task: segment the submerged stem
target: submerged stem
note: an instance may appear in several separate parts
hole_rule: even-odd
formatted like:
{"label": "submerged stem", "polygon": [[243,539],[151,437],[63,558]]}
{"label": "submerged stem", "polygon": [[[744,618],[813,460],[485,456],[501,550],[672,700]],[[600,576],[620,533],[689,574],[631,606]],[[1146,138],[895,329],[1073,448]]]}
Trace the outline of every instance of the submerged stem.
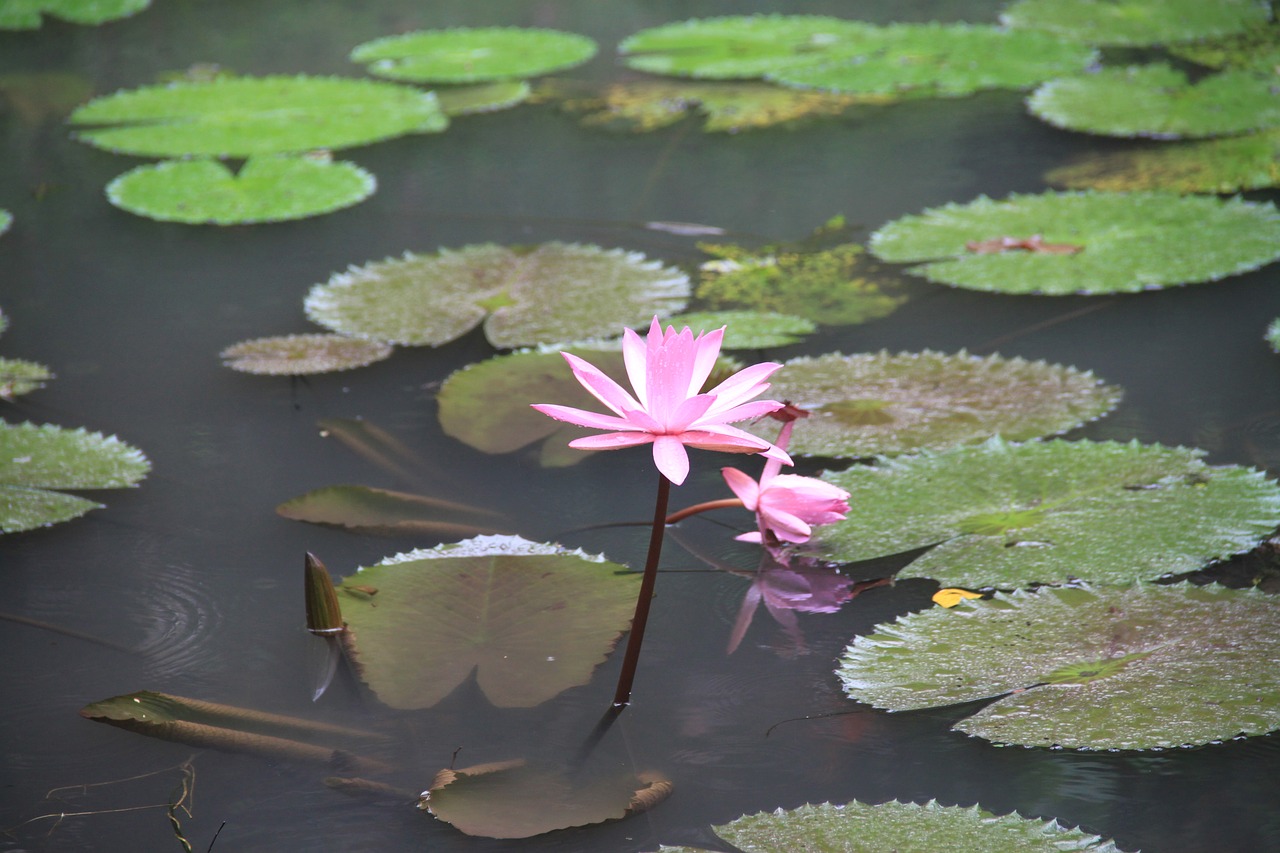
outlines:
{"label": "submerged stem", "polygon": [[629,705],[631,691],[655,586],[666,522],[668,501],[671,482],[660,472],[655,509],[647,558],[638,598],[613,704],[616,709]]}
{"label": "submerged stem", "polygon": [[728,498],[700,503],[672,513],[666,517],[665,522],[668,525],[674,524],[690,516],[703,512],[718,509],[744,506],[742,500],[738,498]]}

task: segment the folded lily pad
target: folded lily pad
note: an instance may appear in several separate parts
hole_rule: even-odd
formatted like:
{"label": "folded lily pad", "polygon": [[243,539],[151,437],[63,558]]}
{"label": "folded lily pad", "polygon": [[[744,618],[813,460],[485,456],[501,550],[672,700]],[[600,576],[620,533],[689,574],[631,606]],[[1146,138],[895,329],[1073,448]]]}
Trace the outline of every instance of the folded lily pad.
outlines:
{"label": "folded lily pad", "polygon": [[527,81],[519,80],[454,86],[440,87],[434,90],[441,108],[447,116],[456,116],[492,112],[512,107],[527,100],[531,93],[531,88]]}
{"label": "folded lily pad", "polygon": [[338,590],[353,662],[358,672],[381,701],[396,709],[431,708],[475,673],[476,682],[491,703],[501,707],[533,707],[574,686],[585,684],[628,626],[634,605],[639,576],[601,558],[511,536],[483,536],[453,544],[397,555],[346,578]]}
{"label": "folded lily pad", "polygon": [[1272,22],[1269,26],[1259,27],[1233,35],[1196,42],[1170,46],[1170,52],[1175,56],[1208,67],[1245,69],[1272,75],[1280,64],[1280,23]]}
{"label": "folded lily pad", "polygon": [[1261,472],[1236,466],[1211,467],[1203,464],[1200,451],[1156,445],[1055,441],[1014,445],[995,438],[982,445],[888,460],[874,467],[858,466],[823,476],[852,494],[846,519],[822,528],[821,552],[841,561],[869,558],[934,546],[900,571],[899,577],[928,577],[950,588],[1017,587],[1079,579],[1100,583],[1123,583],[1197,570],[1209,562],[1254,548],[1271,534],[1280,520],[1280,487]]}
{"label": "folded lily pad", "polygon": [[[873,805],[855,801],[844,805],[807,804],[794,809],[746,815],[727,824],[713,827],[716,833],[736,847],[751,853],[884,853],[935,853],[944,849],[970,853],[1061,853],[1069,850],[1084,853],[1121,853],[1114,843],[1078,829],[1063,827],[1057,821],[1023,818],[1015,813],[998,816],[977,807],[942,806],[933,800],[923,805],[894,801]],[[693,853],[693,848],[661,846],[662,853]]]}
{"label": "folded lily pad", "polygon": [[546,29],[503,27],[415,31],[376,39],[357,46],[351,54],[352,61],[365,64],[370,74],[391,79],[423,83],[467,83],[532,77],[580,65],[595,55],[598,46],[591,38],[577,34]]}
{"label": "folded lily pad", "polygon": [[1043,588],[909,614],[851,642],[837,672],[850,697],[890,710],[930,708],[996,697],[996,701],[954,725],[955,730],[1004,744],[1082,749],[1153,749],[1197,745],[1280,729],[1280,670],[1273,664],[1280,654],[1280,608],[1274,598],[1254,590],[1141,584],[1125,588]]}
{"label": "folded lily pad", "polygon": [[152,219],[193,224],[233,225],[294,220],[324,214],[357,204],[372,195],[377,184],[373,175],[349,162],[333,162],[327,157],[260,156],[249,158],[238,173],[233,173],[224,163],[208,159],[172,160],[136,168],[114,179],[105,189],[110,202],[120,208]]}
{"label": "folded lily pad", "polygon": [[1125,46],[1160,45],[1215,37],[1244,31],[1265,23],[1270,16],[1266,5],[1248,0],[1115,0],[1018,0],[1006,8],[1000,16],[1001,23],[1012,27],[1044,30],[1091,44]]}
{"label": "folded lily pad", "polygon": [[1198,138],[1231,135],[1280,125],[1280,93],[1269,78],[1252,72],[1231,70],[1212,74],[1192,84],[1184,73],[1164,63],[1104,69],[1088,74],[1052,80],[1038,88],[1027,100],[1029,110],[1044,121],[1064,129],[1119,137]]}
{"label": "folded lily pad", "polygon": [[656,314],[665,316],[684,308],[690,286],[684,274],[634,252],[550,241],[533,247],[506,247],[493,244],[474,245],[427,255],[406,254],[402,259],[371,263],[333,276],[328,283],[315,286],[305,299],[306,313],[314,322],[338,332],[397,344],[437,346],[456,339],[483,322],[486,336],[494,346],[504,348],[616,335],[620,327],[644,325]]}
{"label": "folded lily pad", "polygon": [[[983,197],[967,204],[949,204],[895,220],[873,233],[868,247],[884,261],[920,264],[909,271],[934,281],[971,289],[1014,294],[1052,294],[1133,292],[1219,279],[1266,265],[1280,257],[1280,217],[1273,204],[1162,193],[1107,193],[1088,191],[1009,196],[999,201]],[[1035,236],[1049,243],[1076,246],[1078,251],[1066,254],[1016,250],[981,254],[970,246],[1005,237],[1024,239]]]}
{"label": "folded lily pad", "polygon": [[392,535],[425,534],[453,537],[472,536],[497,532],[493,525],[499,518],[497,514],[478,508],[427,496],[357,485],[336,485],[313,490],[278,505],[275,511],[281,516],[295,520]]}
{"label": "folded lily pad", "polygon": [[[795,428],[788,452],[805,456],[856,457],[901,453],[925,448],[938,449],[982,441],[999,434],[1018,441],[1065,432],[1108,413],[1119,401],[1121,390],[1075,368],[994,356],[950,355],[926,351],[919,353],[842,355],[837,353],[789,360],[771,379],[770,396],[791,401],[811,414]],[[745,427],[763,438],[776,433],[776,426],[763,422]]]}
{"label": "folded lily pad", "polygon": [[220,355],[225,366],[241,372],[266,375],[302,375],[330,372],[357,368],[388,358],[394,349],[382,342],[331,334],[311,334],[261,338],[237,343],[223,350]]}
{"label": "folded lily pad", "polygon": [[331,77],[273,76],[256,78],[244,77],[144,87],[97,98],[73,112],[68,122],[79,127],[76,138],[113,152],[156,157],[204,156],[237,157],[353,147],[407,134],[443,131],[449,124],[433,93],[386,82]]}
{"label": "folded lily pad", "polygon": [[42,364],[23,360],[0,358],[0,400],[10,401],[19,396],[43,387],[45,382],[54,378],[52,371]]}
{"label": "folded lily pad", "polygon": [[0,4],[0,29],[38,29],[42,22],[41,15],[45,14],[72,23],[88,25],[95,25],[130,16],[147,8],[151,0],[7,0]]}
{"label": "folded lily pad", "polygon": [[120,488],[135,485],[150,470],[150,464],[141,452],[115,438],[79,429],[70,430],[51,425],[15,424],[0,423],[0,533],[20,532],[75,518],[104,505],[54,489],[97,489]]}
{"label": "folded lily pad", "polygon": [[668,322],[677,327],[687,326],[697,333],[725,327],[723,350],[762,349],[791,345],[816,331],[816,324],[811,320],[790,315],[758,311],[719,311],[710,312],[685,313],[669,318]]}

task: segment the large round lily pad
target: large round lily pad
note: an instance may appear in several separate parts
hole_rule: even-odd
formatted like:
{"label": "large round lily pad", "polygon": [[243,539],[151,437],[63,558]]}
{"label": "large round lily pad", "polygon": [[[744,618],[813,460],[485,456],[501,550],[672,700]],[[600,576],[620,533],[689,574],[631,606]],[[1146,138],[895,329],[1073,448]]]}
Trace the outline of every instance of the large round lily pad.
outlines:
{"label": "large round lily pad", "polygon": [[98,98],[74,111],[67,121],[81,128],[75,136],[95,146],[119,153],[161,157],[200,156],[237,157],[352,147],[411,133],[444,131],[448,122],[433,93],[386,82],[331,77],[275,76],[256,78],[243,77],[145,87]]}
{"label": "large round lily pad", "polygon": [[687,275],[636,253],[587,245],[552,242],[530,247],[506,247],[493,244],[474,245],[429,255],[406,254],[402,259],[371,263],[334,276],[327,284],[314,286],[304,302],[309,319],[341,333],[408,345],[441,345],[457,338],[483,322],[486,336],[494,346],[505,348],[616,335],[621,327],[644,325],[656,314],[666,316],[683,308],[690,290]]}
{"label": "large round lily pad", "polygon": [[[919,353],[842,355],[837,353],[789,360],[771,379],[771,396],[790,401],[811,413],[795,429],[788,452],[810,456],[853,457],[900,453],[926,448],[938,449],[982,441],[998,433],[1017,441],[1061,433],[1104,415],[1118,403],[1121,391],[1088,373],[1073,368],[995,356],[949,355],[928,351]],[[763,422],[745,427],[763,437],[776,435],[776,426]]]}
{"label": "large round lily pad", "polygon": [[1019,0],[1009,5],[1000,16],[1001,22],[1011,27],[1043,30],[1096,45],[1158,45],[1203,39],[1241,32],[1265,23],[1270,18],[1267,4],[1249,0],[1105,0]]}
{"label": "large round lily pad", "polygon": [[865,559],[935,545],[900,572],[900,577],[927,577],[956,588],[1019,587],[1037,583],[1060,583],[1074,578],[1103,583],[1121,583],[1196,570],[1213,560],[1249,550],[1270,535],[1280,521],[1280,487],[1257,471],[1236,466],[1210,467],[1201,462],[1199,451],[1136,443],[1047,441],[1016,445],[994,439],[982,445],[888,460],[874,467],[859,466],[823,477],[852,493],[847,519],[822,528],[822,551],[840,560]]}
{"label": "large round lily pad", "polygon": [[[725,825],[714,826],[716,833],[745,853],[936,853],[947,849],[967,853],[1062,853],[1069,850],[1084,853],[1121,853],[1114,843],[1074,828],[1063,827],[1055,821],[1023,818],[1015,813],[998,816],[974,806],[967,808],[940,805],[934,800],[922,805],[896,801],[873,805],[855,801],[845,805],[807,804],[794,809],[743,816]],[[661,853],[692,853],[693,848],[662,846]]]}
{"label": "large round lily pad", "polygon": [[369,72],[380,77],[422,83],[465,83],[526,78],[569,68],[585,62],[596,54],[597,44],[587,36],[547,29],[492,27],[416,31],[377,39],[357,46],[351,53],[352,61],[365,64]]}
{"label": "large round lily pad", "polygon": [[86,25],[95,25],[130,16],[147,8],[152,0],[5,0],[0,6],[0,30],[11,29],[38,29],[42,22],[42,13],[71,23]]}
{"label": "large round lily pad", "polygon": [[882,227],[870,237],[870,250],[886,261],[919,264],[910,270],[933,281],[971,289],[1014,294],[1089,294],[1138,291],[1215,280],[1263,266],[1280,258],[1280,217],[1273,204],[1163,193],[1109,193],[1088,191],[1009,196],[1001,201],[982,197],[967,204],[949,204],[903,217]]}
{"label": "large round lily pad", "polygon": [[1039,118],[1063,129],[1120,137],[1199,138],[1236,134],[1280,125],[1280,95],[1269,78],[1249,71],[1222,71],[1191,83],[1183,72],[1163,63],[1141,66],[1102,69],[1094,73],[1052,80],[1038,88],[1028,99],[1028,109]]}
{"label": "large round lily pad", "polygon": [[634,607],[639,576],[601,558],[511,536],[483,536],[458,543],[397,555],[346,578],[338,590],[342,613],[349,627],[350,651],[357,671],[381,701],[396,709],[431,708],[473,674],[488,700],[499,707],[533,707],[574,686],[585,684],[627,627]]}
{"label": "large round lily pad", "polygon": [[1196,745],[1280,729],[1280,608],[1274,598],[1253,590],[1140,584],[1125,589],[1044,588],[910,614],[851,642],[837,671],[850,697],[890,710],[929,708],[1001,696],[953,728],[1000,743],[1085,749],[1148,749]]}

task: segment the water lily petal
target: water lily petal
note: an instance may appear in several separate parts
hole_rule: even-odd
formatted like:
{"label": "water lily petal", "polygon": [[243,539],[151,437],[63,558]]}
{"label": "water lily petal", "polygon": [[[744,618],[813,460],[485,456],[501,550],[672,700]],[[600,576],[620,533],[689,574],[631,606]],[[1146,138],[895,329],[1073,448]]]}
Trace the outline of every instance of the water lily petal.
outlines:
{"label": "water lily petal", "polygon": [[722,474],[728,486],[743,503],[744,507],[752,512],[756,511],[760,491],[757,482],[748,475],[737,469],[730,467],[722,468]]}
{"label": "water lily petal", "polygon": [[705,413],[714,403],[716,398],[710,395],[699,395],[683,400],[672,414],[670,419],[665,426],[670,431],[674,433],[682,432],[700,420]]}
{"label": "water lily petal", "polygon": [[557,420],[563,421],[590,428],[617,430],[639,430],[643,428],[632,423],[627,419],[556,404],[532,404],[532,408]]}
{"label": "water lily petal", "polygon": [[616,382],[590,363],[571,353],[563,352],[563,356],[569,364],[576,378],[592,395],[617,414],[625,417],[627,412],[642,408],[639,402]]}
{"label": "water lily petal", "polygon": [[651,433],[643,432],[614,432],[581,437],[570,442],[568,446],[579,449],[596,450],[605,450],[618,449],[646,444],[654,441],[654,437]]}
{"label": "water lily petal", "polygon": [[660,435],[653,438],[653,454],[655,465],[662,474],[675,485],[681,485],[686,478],[689,470],[689,460],[684,444],[679,438],[668,435]]}

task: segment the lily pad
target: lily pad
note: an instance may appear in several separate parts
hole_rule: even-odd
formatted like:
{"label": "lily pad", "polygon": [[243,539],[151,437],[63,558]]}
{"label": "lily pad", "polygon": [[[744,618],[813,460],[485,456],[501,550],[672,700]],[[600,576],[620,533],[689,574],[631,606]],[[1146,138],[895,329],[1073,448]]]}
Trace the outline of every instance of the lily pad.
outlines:
{"label": "lily pad", "polygon": [[948,588],[1015,587],[1080,579],[1100,583],[1124,583],[1197,570],[1209,562],[1252,549],[1272,533],[1280,519],[1280,487],[1259,471],[1235,466],[1211,467],[1203,464],[1201,451],[1156,445],[1055,441],[1015,445],[996,438],[981,445],[884,461],[875,467],[858,466],[823,477],[852,493],[847,519],[822,528],[822,553],[840,560],[864,559],[934,546],[899,572],[899,577],[932,577]]}
{"label": "lily pad", "polygon": [[484,536],[449,545],[397,555],[345,579],[338,590],[355,668],[381,701],[396,709],[414,709],[434,706],[474,673],[480,690],[498,707],[532,707],[589,680],[595,667],[603,661],[627,627],[634,606],[639,576],[601,558],[511,536]]}
{"label": "lily pad", "polygon": [[1117,151],[1106,155],[1083,158],[1074,163],[1049,171],[1044,178],[1049,183],[1074,189],[1090,188],[1109,191],[1166,190],[1181,193],[1229,193],[1280,186],[1280,128],[1236,137],[1196,141],[1161,143],[1134,150]]}
{"label": "lily pad", "polygon": [[[791,401],[811,414],[795,428],[788,452],[805,456],[854,457],[902,453],[924,448],[939,449],[983,441],[998,433],[1016,441],[1065,432],[1108,413],[1119,401],[1121,390],[1074,368],[995,356],[949,355],[929,351],[893,355],[885,352],[844,356],[838,353],[790,360],[771,379],[771,396]],[[763,437],[777,428],[765,422],[745,427]]]}
{"label": "lily pad", "polygon": [[132,486],[145,476],[151,465],[141,452],[115,438],[79,429],[70,430],[51,425],[15,424],[0,423],[0,534],[29,530],[78,517],[104,505],[53,489],[106,489]]}
{"label": "lily pad", "polygon": [[120,208],[152,219],[193,224],[231,225],[295,220],[332,212],[361,202],[373,193],[377,184],[373,175],[349,162],[332,162],[328,157],[259,156],[248,159],[237,175],[219,161],[206,159],[172,160],[136,168],[114,179],[105,189],[110,202]]}
{"label": "lily pad", "polygon": [[433,93],[386,82],[331,77],[275,76],[258,78],[238,77],[139,88],[98,98],[74,111],[68,122],[80,126],[102,125],[77,131],[75,137],[101,148],[119,153],[160,157],[200,156],[239,157],[353,147],[407,134],[443,131],[448,122]]}
{"label": "lily pad", "polygon": [[1175,45],[1170,48],[1170,52],[1177,57],[1208,67],[1246,69],[1266,74],[1275,74],[1280,62],[1280,23],[1273,22],[1270,26],[1256,28],[1234,35],[1192,43]]}
{"label": "lily pad", "polygon": [[1044,121],[1063,129],[1120,137],[1149,137],[1161,139],[1198,138],[1231,135],[1280,125],[1280,95],[1271,79],[1251,72],[1230,70],[1209,75],[1192,84],[1183,72],[1161,63],[1151,65],[1101,69],[1093,73],[1053,80],[1039,87],[1027,100],[1029,110]]}
{"label": "lily pad", "polygon": [[371,263],[334,276],[327,284],[314,286],[304,304],[311,320],[341,333],[406,345],[441,345],[459,337],[483,322],[486,336],[495,347],[506,348],[615,335],[620,327],[643,325],[655,315],[665,316],[684,308],[690,286],[684,274],[634,252],[550,241],[533,247],[506,247],[493,244],[474,245],[427,255],[406,254],[402,259]]}
{"label": "lily pad", "polygon": [[377,39],[357,46],[351,54],[352,61],[365,64],[370,73],[384,78],[421,83],[464,83],[527,78],[580,65],[595,56],[597,44],[587,36],[547,29],[492,27],[416,31]]}
{"label": "lily pad", "polygon": [[1197,745],[1280,729],[1280,671],[1273,665],[1280,653],[1280,609],[1273,598],[1254,590],[1141,584],[1120,589],[1046,588],[961,603],[951,609],[938,608],[904,616],[849,644],[837,672],[849,696],[892,711],[929,708],[1000,697],[953,728],[997,743],[1082,749],[1153,749]]}
{"label": "lily pad", "polygon": [[[1069,850],[1084,853],[1121,853],[1114,843],[1052,821],[1023,818],[1015,813],[998,816],[977,807],[942,806],[933,800],[923,805],[893,801],[873,806],[855,801],[845,805],[807,804],[794,809],[743,816],[727,824],[713,827],[718,835],[746,853],[934,853],[943,849],[970,853],[1062,853]],[[693,848],[660,846],[662,853],[692,853]]]}
{"label": "lily pad", "polygon": [[668,319],[670,323],[678,328],[687,326],[697,333],[726,327],[722,348],[726,350],[762,349],[791,345],[800,342],[804,337],[815,332],[817,327],[812,320],[790,315],[756,311],[718,311],[681,314]]}
{"label": "lily pad", "polygon": [[1116,0],[1018,0],[1008,6],[1000,16],[1001,22],[1010,27],[1043,30],[1094,45],[1133,46],[1161,45],[1209,38],[1241,32],[1265,23],[1271,18],[1267,5],[1250,0]]}
{"label": "lily pad", "polygon": [[498,518],[497,514],[478,508],[426,496],[358,485],[336,485],[313,490],[276,506],[276,512],[281,516],[295,520],[323,524],[328,524],[366,531],[393,535],[424,534],[454,537],[472,536],[497,532],[492,525]]}
{"label": "lily pad", "polygon": [[[909,271],[933,281],[971,289],[1014,294],[1052,294],[1133,292],[1214,280],[1261,267],[1280,258],[1280,218],[1273,204],[1163,193],[1105,193],[1089,191],[1010,196],[998,201],[983,197],[965,205],[949,204],[890,222],[872,235],[869,249],[885,261],[920,264]],[[1008,236],[1019,238],[1042,236],[1045,242],[1078,246],[1080,250],[1068,255],[1029,251],[977,253],[968,245]]]}
{"label": "lily pad", "polygon": [[38,29],[42,24],[41,15],[45,14],[74,24],[95,25],[130,16],[147,8],[151,0],[5,0],[0,6],[0,29]]}
{"label": "lily pad", "polygon": [[873,36],[850,46],[841,46],[830,60],[804,65],[794,65],[765,74],[767,80],[785,85],[847,93],[890,93],[909,91],[941,96],[960,96],[987,89],[1025,89],[1055,77],[1077,73],[1097,58],[1094,50],[1086,45],[1032,30],[1011,30],[981,25],[927,23],[923,24],[898,24],[874,29]]}
{"label": "lily pad", "polygon": [[224,349],[220,355],[226,367],[243,372],[267,375],[301,375],[330,372],[356,368],[389,358],[394,348],[382,342],[330,334],[311,334],[263,338],[241,342]]}
{"label": "lily pad", "polygon": [[[19,396],[43,387],[45,382],[54,378],[54,374],[45,365],[23,360],[0,358],[0,400],[10,401]],[[4,328],[0,324],[0,331]]]}
{"label": "lily pad", "polygon": [[527,100],[531,94],[531,87],[526,81],[520,80],[445,87],[441,87],[434,90],[441,108],[446,115],[451,116],[467,115],[497,111],[514,106]]}

